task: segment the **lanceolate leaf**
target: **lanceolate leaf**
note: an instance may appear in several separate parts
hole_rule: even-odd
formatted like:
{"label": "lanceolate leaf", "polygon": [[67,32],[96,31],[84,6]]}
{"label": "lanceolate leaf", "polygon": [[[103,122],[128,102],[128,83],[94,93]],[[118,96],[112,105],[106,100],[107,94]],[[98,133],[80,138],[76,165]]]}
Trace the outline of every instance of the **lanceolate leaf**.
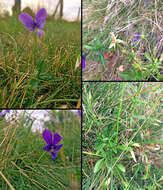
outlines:
{"label": "lanceolate leaf", "polygon": [[126,172],[126,171],[124,166],[120,164],[117,164],[117,166],[122,172]]}
{"label": "lanceolate leaf", "polygon": [[101,64],[105,64],[105,62],[104,55],[102,54],[100,54],[100,62]]}
{"label": "lanceolate leaf", "polygon": [[102,167],[104,162],[104,158],[103,158],[99,160],[98,160],[94,168],[94,173],[97,173]]}

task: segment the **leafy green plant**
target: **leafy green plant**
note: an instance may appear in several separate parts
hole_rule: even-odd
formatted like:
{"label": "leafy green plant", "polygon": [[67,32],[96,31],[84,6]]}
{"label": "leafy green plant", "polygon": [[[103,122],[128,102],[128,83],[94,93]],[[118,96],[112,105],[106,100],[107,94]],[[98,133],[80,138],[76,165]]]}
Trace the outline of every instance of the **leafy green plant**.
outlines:
{"label": "leafy green plant", "polygon": [[129,83],[102,83],[92,82],[83,84],[83,140],[82,144],[83,148],[83,189],[91,190],[93,188],[99,190],[104,190],[109,189],[114,190],[123,189],[127,190],[148,188],[149,189],[153,188],[161,190],[162,188],[161,180],[162,176],[160,167],[162,164],[162,156],[161,148],[163,143],[162,139],[162,128],[161,124],[163,115],[161,103],[163,88],[162,83],[147,83],[143,82]]}
{"label": "leafy green plant", "polygon": [[92,44],[88,45],[84,45],[84,46],[86,49],[86,50],[90,51],[95,54],[96,54],[96,55],[98,58],[101,64],[105,64],[105,59],[104,58],[103,51],[104,47],[100,41],[101,40],[95,39],[94,42],[94,44],[90,45]]}
{"label": "leafy green plant", "polygon": [[75,68],[76,62],[81,50],[81,24],[77,22],[56,21],[50,17],[48,17],[44,29],[45,33],[38,39],[35,33],[26,30],[22,23],[18,20],[18,16],[7,16],[0,20],[0,57],[1,61],[0,74],[0,107],[17,108],[32,108],[37,107],[42,108],[49,107],[47,108],[66,107],[76,107],[80,97],[81,89],[80,87],[81,83],[81,78],[80,67]]}
{"label": "leafy green plant", "polygon": [[150,77],[152,80],[159,81],[163,79],[163,77],[160,73],[161,66],[162,62],[161,61],[161,56],[160,59],[158,58],[151,57],[148,52],[145,52],[144,55],[145,58],[147,59],[146,64],[142,64],[142,60],[138,61],[135,60],[133,66],[130,71],[126,71],[121,74],[122,77],[126,80],[138,80],[136,81],[143,80],[150,80]]}
{"label": "leafy green plant", "polygon": [[[155,12],[157,16],[162,20],[161,11],[161,0],[156,1],[134,0],[130,1],[126,0],[108,1],[104,0],[98,1],[94,1],[84,0],[83,5],[83,47],[87,44],[93,44],[94,39],[98,39],[103,47],[102,52],[104,53],[108,53],[105,59],[104,58],[106,67],[103,70],[99,68],[99,63],[103,63],[103,56],[99,59],[92,48],[88,48],[90,52],[87,61],[88,65],[87,69],[83,70],[83,76],[84,80],[114,80],[147,81],[163,81],[162,70],[162,57],[161,34],[162,34],[161,27],[161,21],[154,25],[150,22],[149,15],[152,17],[152,12]],[[124,46],[121,49],[119,45]],[[142,24],[142,20],[143,18],[143,27]],[[156,26],[157,30],[154,30]],[[147,56],[148,53],[151,56]]]}

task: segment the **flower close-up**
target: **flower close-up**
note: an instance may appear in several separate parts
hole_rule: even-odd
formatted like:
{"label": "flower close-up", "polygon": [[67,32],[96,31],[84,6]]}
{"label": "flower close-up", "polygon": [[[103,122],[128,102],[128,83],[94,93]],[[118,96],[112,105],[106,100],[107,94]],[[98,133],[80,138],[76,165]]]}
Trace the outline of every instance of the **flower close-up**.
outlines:
{"label": "flower close-up", "polygon": [[61,150],[60,149],[63,145],[64,144],[59,144],[58,146],[58,144],[62,139],[62,138],[58,133],[54,133],[54,137],[52,134],[52,132],[45,128],[44,133],[43,131],[43,136],[42,136],[45,141],[48,144],[44,147],[43,148],[44,150],[48,152],[51,152],[51,154],[53,161],[55,161],[57,156],[57,151]]}
{"label": "flower close-up", "polygon": [[35,21],[33,20],[32,16],[31,16],[27,13],[22,13],[19,15],[19,19],[21,23],[25,25],[25,26],[28,31],[32,31],[36,32],[37,36],[40,38],[44,32],[45,31],[41,29],[44,27],[44,26],[46,22],[46,18],[47,14],[45,8],[41,8],[36,14]]}
{"label": "flower close-up", "polygon": [[127,43],[122,40],[118,39],[117,38],[114,33],[111,33],[111,37],[112,41],[109,47],[109,49],[113,47],[115,48],[116,46],[116,44],[125,44]]}
{"label": "flower close-up", "polygon": [[139,33],[134,33],[131,35],[135,37],[135,39],[133,41],[135,42],[141,39],[145,39],[146,37],[145,33],[144,35]]}
{"label": "flower close-up", "polygon": [[0,116],[1,118],[4,114],[9,113],[10,113],[10,110],[3,110],[0,112]]}
{"label": "flower close-up", "polygon": [[140,34],[139,33],[135,33],[131,35],[135,37],[135,39],[133,41],[135,42],[139,40],[140,40]]}

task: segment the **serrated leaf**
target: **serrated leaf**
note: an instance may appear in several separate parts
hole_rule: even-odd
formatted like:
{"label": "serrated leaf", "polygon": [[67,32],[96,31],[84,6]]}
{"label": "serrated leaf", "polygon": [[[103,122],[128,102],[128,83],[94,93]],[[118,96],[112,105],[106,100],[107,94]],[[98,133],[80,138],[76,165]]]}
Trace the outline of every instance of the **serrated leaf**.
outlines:
{"label": "serrated leaf", "polygon": [[117,164],[117,166],[122,172],[126,172],[126,171],[125,167],[121,164]]}
{"label": "serrated leaf", "polygon": [[97,173],[102,167],[104,162],[104,158],[103,158],[99,160],[98,160],[96,164],[95,165],[94,169],[94,173]]}

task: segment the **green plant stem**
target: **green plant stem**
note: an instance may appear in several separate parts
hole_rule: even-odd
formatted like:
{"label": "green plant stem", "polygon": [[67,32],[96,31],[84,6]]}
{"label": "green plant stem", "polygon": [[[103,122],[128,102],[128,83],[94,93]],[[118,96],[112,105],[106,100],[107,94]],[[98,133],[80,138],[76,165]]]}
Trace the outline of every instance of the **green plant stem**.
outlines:
{"label": "green plant stem", "polygon": [[82,153],[85,154],[94,156],[103,157],[100,155],[96,154],[83,151]]}
{"label": "green plant stem", "polygon": [[37,162],[36,164],[40,163],[39,162],[46,152],[44,152],[40,157]]}
{"label": "green plant stem", "polygon": [[122,87],[120,100],[119,109],[117,115],[117,125],[116,138],[116,145],[118,142],[118,138],[119,124],[119,119],[122,107],[123,96],[124,96],[125,83],[122,83]]}
{"label": "green plant stem", "polygon": [[136,61],[138,60],[135,60],[135,54],[130,52],[123,47],[122,45],[118,44],[116,45],[119,47],[125,51],[126,51],[126,52],[130,57]]}

